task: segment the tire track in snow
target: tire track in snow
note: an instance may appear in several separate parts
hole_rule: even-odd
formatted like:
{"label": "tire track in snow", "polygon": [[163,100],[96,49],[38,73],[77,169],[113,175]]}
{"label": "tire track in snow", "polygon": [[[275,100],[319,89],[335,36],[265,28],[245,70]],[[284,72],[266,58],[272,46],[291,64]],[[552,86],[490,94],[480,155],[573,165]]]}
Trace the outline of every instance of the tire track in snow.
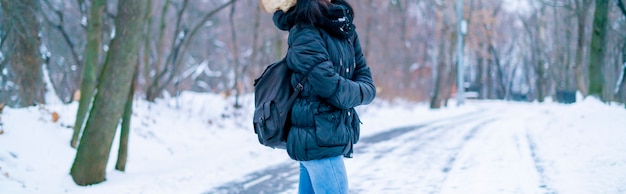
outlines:
{"label": "tire track in snow", "polygon": [[[295,188],[298,182],[299,166],[297,162],[289,161],[262,170],[251,173],[239,180],[232,181],[212,189],[204,193],[219,194],[247,194],[276,193],[280,193]],[[420,131],[420,129],[428,129],[409,139],[419,139],[424,135],[431,133],[442,133],[450,130],[437,130],[440,129],[450,128],[468,121],[486,116],[482,109],[476,111],[451,117],[434,120],[416,125],[396,128],[368,136],[360,138],[358,145],[354,153],[365,153],[368,148],[379,143],[391,140],[415,131]],[[383,155],[378,156],[383,158]]]}
{"label": "tire track in snow", "polygon": [[292,188],[298,181],[297,177],[292,176],[299,173],[299,167],[297,162],[285,162],[260,171],[254,172],[244,177],[242,181],[235,181],[225,184],[205,193],[216,194],[272,194],[279,193]]}
{"label": "tire track in snow", "polygon": [[[544,190],[544,193],[551,193],[549,194],[559,193],[555,189],[548,185],[548,176],[546,170],[545,172],[544,160],[539,156],[537,143],[530,133],[529,128],[531,126],[527,126],[525,131],[526,135],[526,139],[530,152],[531,158],[538,176],[539,183],[538,187]],[[554,120],[550,120],[543,126],[548,126],[553,124]],[[530,117],[526,119],[529,121],[534,118]],[[546,115],[550,115],[547,112]]]}
{"label": "tire track in snow", "polygon": [[529,147],[535,168],[539,177],[539,183],[540,183],[539,187],[545,190],[545,193],[557,193],[556,191],[547,184],[547,176],[545,172],[545,168],[544,168],[542,159],[538,156],[537,149],[537,145],[528,132],[527,131],[526,136],[529,146]]}
{"label": "tire track in snow", "polygon": [[448,173],[452,168],[455,160],[459,153],[466,143],[474,137],[476,133],[486,125],[496,120],[495,118],[491,118],[480,123],[469,131],[463,138],[463,140],[455,149],[453,153],[449,158],[448,161],[442,170],[444,173]]}
{"label": "tire track in snow", "polygon": [[449,157],[446,164],[445,165],[442,169],[443,174],[444,172],[444,177],[443,179],[438,186],[438,192],[436,193],[440,193],[442,188],[441,186],[445,183],[448,177],[449,172],[452,170],[456,160],[458,156],[461,151],[470,140],[482,129],[488,124],[493,122],[496,121],[496,118],[490,118],[481,122],[470,130],[463,138],[461,142],[455,148],[453,152]]}
{"label": "tire track in snow", "polygon": [[[451,129],[464,124],[471,123],[478,119],[491,117],[491,115],[480,110],[475,112],[469,113],[459,116],[433,121],[429,124],[423,124],[412,127],[404,127],[391,130],[366,138],[362,138],[358,145],[359,149],[355,150],[355,153],[364,153],[372,151],[369,147],[386,140],[397,140],[403,138],[399,136],[407,134],[406,139],[402,139],[403,143],[382,150],[378,150],[382,155],[375,157],[379,158],[390,153],[392,151],[405,145],[412,145],[413,148],[407,154],[418,152],[427,144],[437,140],[441,140],[442,136],[446,135],[453,130]],[[385,136],[387,138],[381,138],[381,136]],[[370,139],[374,139],[376,141],[370,141]]]}
{"label": "tire track in snow", "polygon": [[[358,149],[364,152],[363,155],[370,153],[376,154],[368,163],[372,166],[379,166],[381,171],[392,171],[402,170],[408,172],[415,172],[414,176],[424,176],[421,178],[410,178],[404,179],[405,183],[399,185],[411,185],[420,191],[416,193],[437,193],[441,188],[447,177],[448,172],[452,169],[458,155],[467,143],[486,125],[497,120],[496,115],[488,113],[482,113],[455,119],[454,122],[439,123],[427,126],[418,131],[394,139],[394,141],[401,140],[401,143],[394,143],[391,147],[387,147],[380,145],[372,145],[373,149]],[[359,177],[376,182],[378,174],[364,174]],[[388,186],[382,183],[383,187],[392,190],[399,184],[395,182],[390,182]],[[388,167],[389,155],[396,163],[397,167]],[[410,179],[419,180],[419,182],[410,182]],[[368,183],[358,183],[364,185],[368,185]]]}

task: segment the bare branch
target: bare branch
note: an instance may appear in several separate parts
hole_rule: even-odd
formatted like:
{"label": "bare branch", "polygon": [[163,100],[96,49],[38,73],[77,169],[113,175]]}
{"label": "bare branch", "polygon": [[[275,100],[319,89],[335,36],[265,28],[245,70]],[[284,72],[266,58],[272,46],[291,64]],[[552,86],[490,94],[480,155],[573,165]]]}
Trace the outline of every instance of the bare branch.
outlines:
{"label": "bare branch", "polygon": [[[13,36],[27,36],[28,32],[25,30],[29,28],[25,25],[29,22],[25,21],[24,17],[21,17],[14,15],[16,13],[10,13],[5,12],[4,14],[8,14],[3,17],[10,18],[11,18],[10,21],[12,26],[11,31],[15,31],[16,34]],[[31,7],[26,6],[23,2],[19,1],[14,2],[15,10],[15,8],[24,9],[31,11],[34,13],[38,13]],[[6,7],[2,9],[7,9]]]}
{"label": "bare branch", "polygon": [[76,63],[80,63],[81,62],[79,57],[77,53],[74,48],[75,48],[75,46],[72,42],[69,34],[63,27],[64,20],[64,16],[62,12],[59,10],[54,10],[54,8],[51,3],[47,0],[43,0],[44,3],[51,9],[52,9],[59,19],[59,24],[54,24],[51,20],[46,14],[42,14],[47,23],[59,31],[63,37],[65,42],[69,46],[71,50],[72,56],[76,62]]}
{"label": "bare branch", "polygon": [[11,23],[8,28],[9,29],[6,29],[4,34],[2,34],[2,37],[0,39],[0,49],[3,48],[4,44],[5,43],[8,36],[11,31],[12,27],[13,29],[13,24],[11,21]]}
{"label": "bare branch", "polygon": [[229,19],[232,37],[232,47],[233,53],[232,53],[234,64],[234,72],[235,76],[234,79],[234,83],[232,89],[234,89],[236,93],[236,97],[234,107],[238,108],[238,107],[242,106],[239,103],[240,88],[238,88],[239,82],[239,77],[241,72],[239,70],[240,63],[239,58],[239,53],[237,43],[237,35],[235,27],[235,19],[234,14],[236,9],[236,5],[237,4],[233,3],[230,10]]}
{"label": "bare branch", "polygon": [[[1,39],[0,40],[0,53],[3,46],[6,41],[6,37],[7,38],[11,30],[10,30],[12,27],[12,22],[11,24],[6,32],[3,34]],[[0,60],[0,70],[2,70],[4,69],[6,65],[8,60],[2,59],[4,60]],[[5,75],[1,75],[0,73],[0,76],[4,76]]]}
{"label": "bare branch", "polygon": [[623,1],[624,0],[617,0],[617,4],[620,9],[624,15],[625,17],[626,15],[626,7]]}
{"label": "bare branch", "polygon": [[[238,0],[230,0],[206,14],[199,23],[194,26],[189,33],[185,33],[185,35],[180,42],[172,51],[172,52],[166,61],[173,61],[172,65],[177,66],[175,65],[180,63],[180,58],[176,57],[180,54],[185,52],[189,44],[195,35],[204,24],[214,15],[232,4]],[[175,76],[173,72],[162,85],[158,86],[156,91],[160,91],[166,87],[167,83],[171,82]],[[165,74],[165,70],[163,73],[155,79],[161,79]],[[184,30],[188,30],[186,27]]]}
{"label": "bare branch", "polygon": [[[187,8],[188,0],[184,0],[182,4],[177,13],[176,29],[173,37],[172,38],[172,46],[171,51],[166,60],[165,65],[163,71],[158,74],[153,81],[153,87],[157,87],[156,92],[160,91],[165,88],[167,84],[171,82],[175,76],[176,72],[176,66],[178,59],[179,52],[182,44],[187,38],[187,33],[188,29],[186,27],[182,27],[182,20],[184,12]],[[169,74],[167,78],[163,84],[160,84],[160,80],[168,74]],[[180,33],[184,33],[182,37],[178,37]],[[164,26],[164,23],[160,24]],[[169,68],[172,71],[168,71]]]}
{"label": "bare branch", "polygon": [[86,7],[85,0],[77,0],[77,1],[79,8],[80,12],[81,12],[83,17],[86,16]]}
{"label": "bare branch", "polygon": [[625,62],[622,67],[622,72],[618,79],[616,87],[614,91],[615,96],[616,95],[623,90],[622,87],[625,84],[626,80],[626,62]]}
{"label": "bare branch", "polygon": [[200,22],[195,26],[194,26],[190,32],[185,45],[188,44],[189,41],[197,32],[212,16],[220,11],[225,8],[237,1],[238,0],[231,0],[219,7],[206,14]]}
{"label": "bare branch", "polygon": [[183,49],[186,49],[188,45],[191,41],[190,41],[204,24],[211,18],[216,14],[220,12],[223,9],[235,3],[238,0],[231,0],[227,2],[216,8],[210,12],[205,15],[202,19],[201,22],[197,23],[189,32],[189,35],[184,36],[186,37],[183,41]]}

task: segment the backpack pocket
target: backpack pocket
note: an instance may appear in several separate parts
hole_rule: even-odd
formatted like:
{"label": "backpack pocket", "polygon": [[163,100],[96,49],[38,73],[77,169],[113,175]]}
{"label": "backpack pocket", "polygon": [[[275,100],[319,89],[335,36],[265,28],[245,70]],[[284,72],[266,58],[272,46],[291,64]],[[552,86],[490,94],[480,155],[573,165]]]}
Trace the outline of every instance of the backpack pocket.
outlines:
{"label": "backpack pocket", "polygon": [[275,148],[283,148],[285,143],[283,139],[284,131],[284,120],[281,120],[281,117],[278,108],[274,102],[266,102],[256,108],[254,114],[253,122],[254,128],[258,138],[259,142],[264,145]]}
{"label": "backpack pocket", "polygon": [[315,115],[314,117],[315,123],[315,138],[318,145],[323,147],[340,146],[348,144],[350,140],[350,132],[346,125],[341,116],[341,111],[333,111],[331,112],[327,112]]}

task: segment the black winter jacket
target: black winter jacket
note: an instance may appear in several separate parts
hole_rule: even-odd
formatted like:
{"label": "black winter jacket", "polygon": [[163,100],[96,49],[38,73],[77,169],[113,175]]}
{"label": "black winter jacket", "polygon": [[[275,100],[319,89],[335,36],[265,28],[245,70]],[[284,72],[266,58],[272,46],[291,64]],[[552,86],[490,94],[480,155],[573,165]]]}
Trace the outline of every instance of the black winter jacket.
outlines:
{"label": "black winter jacket", "polygon": [[295,24],[293,18],[279,10],[274,16],[274,21],[277,27],[282,30],[289,30],[287,61],[288,67],[294,71],[291,82],[294,87],[306,72],[311,70],[304,85],[304,90],[296,100],[292,108],[291,117],[292,126],[287,139],[287,152],[292,159],[300,161],[312,160],[343,155],[350,158],[352,154],[352,145],[358,142],[360,131],[360,121],[354,106],[369,104],[375,97],[376,91],[369,68],[363,55],[357,33],[345,39],[340,39],[332,36],[326,31],[321,28],[303,24]]}

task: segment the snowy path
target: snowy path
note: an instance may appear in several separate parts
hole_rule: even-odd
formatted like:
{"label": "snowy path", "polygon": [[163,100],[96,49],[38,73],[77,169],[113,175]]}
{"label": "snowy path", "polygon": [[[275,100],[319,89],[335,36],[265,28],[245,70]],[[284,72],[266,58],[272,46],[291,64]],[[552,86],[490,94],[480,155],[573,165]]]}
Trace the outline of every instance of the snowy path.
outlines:
{"label": "snowy path", "polygon": [[[250,174],[240,181],[236,181],[228,183],[206,193],[278,193],[292,190],[297,187],[299,168],[297,162],[289,161],[270,168],[256,172]],[[399,139],[404,136],[408,136],[410,141],[420,142],[421,136],[425,131],[429,132],[444,131],[435,129],[447,128],[460,122],[463,122],[476,117],[475,115],[467,114],[453,118],[447,118],[427,124],[397,128],[393,129],[369,136],[363,137],[355,147],[355,155],[373,155],[371,162],[377,162],[391,153],[388,151],[398,148],[401,144],[394,144],[393,147],[388,147],[374,148],[378,145],[380,145],[384,142],[393,140],[408,141]],[[371,148],[375,152],[369,153],[362,150],[370,149]],[[452,123],[448,120],[459,119]],[[353,193],[358,191],[350,191]],[[410,144],[412,142],[405,142]]]}
{"label": "snowy path", "polygon": [[[472,142],[475,136],[489,124],[495,121],[497,117],[491,110],[490,112],[476,112],[454,117],[441,119],[420,125],[397,128],[366,137],[363,137],[355,147],[357,159],[347,159],[346,161],[351,177],[357,177],[358,181],[351,181],[351,193],[376,192],[359,188],[381,187],[379,191],[391,193],[422,190],[418,193],[439,193],[447,182],[448,176],[452,174],[459,154],[468,143]],[[267,193],[294,192],[297,185],[299,169],[297,163],[290,161],[249,175],[241,181],[235,181],[216,188],[206,193]],[[407,177],[392,176],[395,178],[384,180],[389,175],[380,172],[389,172]],[[457,178],[452,176],[450,183],[454,184]],[[359,171],[350,169],[370,169],[366,171]],[[537,174],[531,167],[530,173]],[[527,160],[533,160],[529,155]]]}
{"label": "snowy path", "polygon": [[[583,191],[583,193],[624,193],[626,180],[625,169],[626,161],[622,155],[620,160],[615,160],[612,168],[604,169],[586,164],[580,164],[587,168],[579,170],[594,173],[595,169],[605,172],[616,171],[615,176],[605,177],[606,180],[598,180],[599,184],[610,186],[601,190],[588,188],[604,187],[599,185],[576,186],[577,181],[590,184],[586,174],[574,174],[570,171],[561,171],[555,164],[567,167],[568,158],[561,158],[554,150],[566,155],[577,151],[564,149],[581,143],[560,135],[550,134],[550,131],[559,133],[574,128],[573,120],[548,112],[542,115],[532,112],[528,113],[512,111],[507,107],[485,109],[457,116],[441,118],[418,125],[392,129],[362,138],[359,144],[355,145],[355,159],[346,159],[351,193],[577,193]],[[209,190],[205,193],[296,193],[299,169],[296,162],[287,161],[278,165],[249,174],[243,178]],[[573,178],[569,175],[579,175]],[[554,142],[564,143],[559,145]]]}

